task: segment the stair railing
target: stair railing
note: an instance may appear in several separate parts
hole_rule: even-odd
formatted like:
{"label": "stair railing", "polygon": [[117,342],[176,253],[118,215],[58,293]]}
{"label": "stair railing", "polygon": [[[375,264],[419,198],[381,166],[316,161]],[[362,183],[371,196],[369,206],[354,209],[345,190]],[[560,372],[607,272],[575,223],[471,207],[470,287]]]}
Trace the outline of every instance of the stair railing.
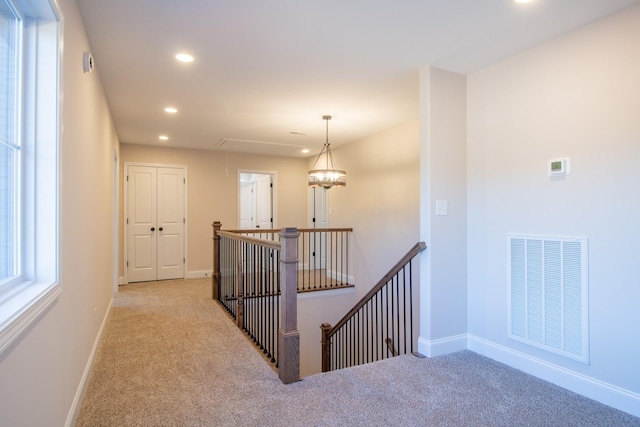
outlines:
{"label": "stair railing", "polygon": [[414,295],[413,280],[417,274],[413,268],[414,258],[427,247],[424,242],[418,242],[388,272],[334,327],[327,323],[321,324],[322,336],[322,368],[323,372],[371,362],[395,356],[414,352],[414,323],[418,323],[418,302]]}
{"label": "stair railing", "polygon": [[296,228],[284,228],[278,232],[278,241],[261,239],[227,231],[222,231],[220,222],[214,222],[214,270],[212,276],[212,295],[234,318],[238,327],[243,328],[270,361],[276,365],[281,381],[286,384],[299,380],[299,332],[297,328],[297,300],[298,252],[297,245],[299,234]]}
{"label": "stair railing", "polygon": [[[298,279],[298,292],[310,292],[335,288],[354,287],[354,280],[349,271],[350,263],[349,257],[350,253],[350,238],[353,228],[297,228],[300,235],[298,243],[299,274]],[[246,229],[242,230],[225,230],[225,231],[265,240],[279,241],[279,229]]]}

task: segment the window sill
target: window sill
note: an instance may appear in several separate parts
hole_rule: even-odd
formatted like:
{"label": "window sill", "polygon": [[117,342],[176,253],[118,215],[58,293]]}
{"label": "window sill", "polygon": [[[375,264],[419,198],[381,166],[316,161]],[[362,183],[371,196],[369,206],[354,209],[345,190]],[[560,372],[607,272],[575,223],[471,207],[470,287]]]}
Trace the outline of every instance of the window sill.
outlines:
{"label": "window sill", "polygon": [[3,287],[0,291],[0,354],[17,338],[26,330],[31,323],[35,320],[55,301],[62,291],[62,286],[58,283],[23,282]]}

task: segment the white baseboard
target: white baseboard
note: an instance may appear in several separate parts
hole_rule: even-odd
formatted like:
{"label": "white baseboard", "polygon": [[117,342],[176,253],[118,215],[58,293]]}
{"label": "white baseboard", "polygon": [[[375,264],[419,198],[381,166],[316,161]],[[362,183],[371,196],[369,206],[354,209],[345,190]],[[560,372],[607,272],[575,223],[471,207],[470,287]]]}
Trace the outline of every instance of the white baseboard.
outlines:
{"label": "white baseboard", "polygon": [[305,292],[299,292],[297,295],[297,300],[299,301],[313,299],[325,298],[355,294],[355,287],[350,287],[346,288],[328,289],[315,291]]}
{"label": "white baseboard", "polygon": [[344,274],[340,272],[332,270],[328,270],[327,273],[328,277],[329,277],[335,280],[339,280],[346,279],[347,283],[350,284],[355,284],[355,279],[354,277],[350,275],[344,276]]}
{"label": "white baseboard", "polygon": [[[211,277],[212,275],[212,270],[191,270],[193,271],[188,271],[185,276],[185,279],[190,279],[207,277]],[[118,280],[118,284],[121,285],[127,285],[128,283],[124,278],[123,276],[120,276]]]}
{"label": "white baseboard", "polygon": [[435,340],[428,340],[422,337],[419,337],[418,342],[418,352],[423,355],[429,357],[434,357],[460,351],[467,349],[467,337],[466,333],[461,335],[453,336]]}
{"label": "white baseboard", "polygon": [[477,353],[495,360],[579,394],[640,418],[640,394],[622,388],[570,370],[550,363],[473,335],[468,335],[468,349]]}
{"label": "white baseboard", "polygon": [[185,277],[185,279],[190,279],[207,277],[211,277],[212,275],[212,270],[191,270],[193,271],[188,271]]}
{"label": "white baseboard", "polygon": [[82,401],[86,391],[93,368],[96,354],[100,344],[107,321],[113,302],[113,296],[108,305],[106,312],[99,329],[86,365],[67,417],[65,424],[66,427],[71,427],[75,425],[78,417]]}

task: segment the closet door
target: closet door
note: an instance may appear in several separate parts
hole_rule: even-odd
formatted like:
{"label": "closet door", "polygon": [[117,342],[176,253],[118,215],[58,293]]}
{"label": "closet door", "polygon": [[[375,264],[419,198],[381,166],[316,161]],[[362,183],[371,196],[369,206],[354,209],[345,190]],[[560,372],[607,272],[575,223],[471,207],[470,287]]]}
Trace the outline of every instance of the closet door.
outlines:
{"label": "closet door", "polygon": [[156,195],[157,167],[129,166],[127,175],[128,195],[127,227],[128,231],[128,258],[127,262],[128,274],[128,282],[134,282],[156,280],[156,260],[157,256],[156,233]]}
{"label": "closet door", "polygon": [[183,168],[169,168],[149,166],[129,166],[127,172],[127,186],[128,192],[126,220],[127,234],[127,256],[126,265],[128,282],[151,281],[184,277],[184,231],[185,227],[184,202],[185,175]]}
{"label": "closet door", "polygon": [[157,246],[157,280],[184,278],[184,228],[185,224],[184,211],[184,194],[185,178],[183,169],[169,168],[158,168],[157,177],[157,222],[158,228],[156,236]]}

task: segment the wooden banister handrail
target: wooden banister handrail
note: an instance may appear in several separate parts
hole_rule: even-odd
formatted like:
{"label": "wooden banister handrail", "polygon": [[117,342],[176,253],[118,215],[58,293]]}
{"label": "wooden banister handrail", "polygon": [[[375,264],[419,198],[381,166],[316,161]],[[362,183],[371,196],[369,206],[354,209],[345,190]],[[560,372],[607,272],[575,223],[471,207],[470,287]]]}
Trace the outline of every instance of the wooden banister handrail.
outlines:
{"label": "wooden banister handrail", "polygon": [[335,334],[350,318],[364,306],[366,302],[370,299],[390,280],[413,258],[422,251],[426,249],[426,244],[423,242],[418,242],[396,263],[358,303],[334,326],[326,332],[328,338]]}
{"label": "wooden banister handrail", "polygon": [[[304,233],[313,232],[353,232],[353,228],[346,227],[344,228],[297,228],[298,232]],[[243,229],[229,230],[225,230],[225,232],[230,233],[240,234],[247,233],[254,233],[275,234],[279,233],[282,229],[261,229]]]}
{"label": "wooden banister handrail", "polygon": [[[281,243],[279,242],[246,236],[240,234],[225,230],[226,231],[218,231],[217,234],[219,236],[225,236],[232,239],[246,242],[273,249],[280,249]],[[277,231],[280,232],[280,230]]]}

